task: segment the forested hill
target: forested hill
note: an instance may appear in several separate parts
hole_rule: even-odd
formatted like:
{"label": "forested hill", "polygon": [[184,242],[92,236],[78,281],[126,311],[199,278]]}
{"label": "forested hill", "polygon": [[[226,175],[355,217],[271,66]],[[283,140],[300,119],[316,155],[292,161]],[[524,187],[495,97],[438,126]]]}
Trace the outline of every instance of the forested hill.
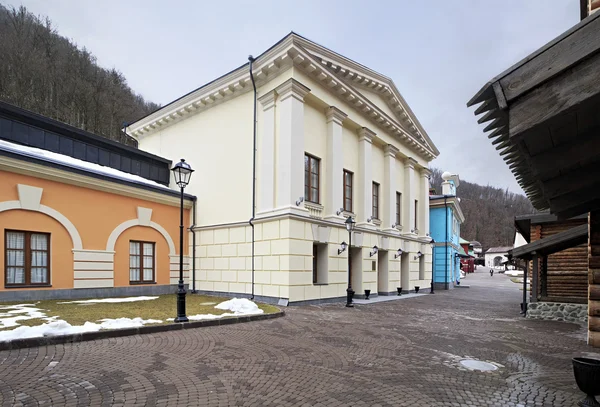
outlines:
{"label": "forested hill", "polygon": [[[457,195],[460,199],[460,205],[466,219],[461,228],[461,237],[471,241],[475,240],[480,242],[485,249],[496,246],[512,246],[514,242],[514,216],[519,215],[534,213],[534,208],[527,197],[491,186],[484,186],[468,182],[462,179],[457,190]],[[441,194],[442,171],[438,169],[432,169],[431,185],[436,188],[436,194]]]}
{"label": "forested hill", "polygon": [[68,39],[59,35],[48,18],[43,19],[35,16],[22,7],[18,8],[8,8],[0,4],[0,100],[4,101],[122,143],[134,145],[135,141],[120,131],[125,121],[141,117],[159,107],[133,92],[127,84],[125,77],[116,69],[105,69],[97,65],[96,57],[84,48],[80,49],[77,45]]}

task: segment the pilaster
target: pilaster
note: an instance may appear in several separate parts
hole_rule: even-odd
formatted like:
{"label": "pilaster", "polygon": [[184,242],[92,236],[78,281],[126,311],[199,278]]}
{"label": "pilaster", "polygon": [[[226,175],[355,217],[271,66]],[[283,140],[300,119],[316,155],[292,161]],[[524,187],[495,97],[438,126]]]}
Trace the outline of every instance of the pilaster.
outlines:
{"label": "pilaster", "polygon": [[414,202],[415,198],[415,169],[416,161],[409,156],[404,163],[405,169],[404,174],[405,178],[404,183],[404,189],[402,207],[403,205],[403,234],[417,234],[414,230],[415,224],[415,206]]}
{"label": "pilaster", "polygon": [[420,169],[421,185],[421,196],[419,204],[420,217],[419,236],[423,236],[430,235],[429,196],[429,190],[431,170],[424,168]]}
{"label": "pilaster", "polygon": [[359,138],[359,161],[358,192],[357,196],[361,204],[359,208],[357,226],[365,228],[375,229],[375,225],[371,222],[368,222],[372,215],[372,143],[375,132],[363,126],[358,132]]}
{"label": "pilaster", "polygon": [[336,213],[340,208],[343,208],[343,159],[342,124],[347,115],[336,107],[330,106],[326,111],[327,133],[326,185],[327,185],[325,205],[325,219],[336,221],[343,222],[344,218]]}
{"label": "pilaster", "polygon": [[259,188],[260,194],[258,198],[258,213],[265,212],[272,210],[275,202],[274,196],[275,190],[275,103],[276,93],[273,89],[258,99],[262,106],[263,110],[262,118],[263,118],[261,137],[259,148]]}
{"label": "pilaster", "polygon": [[399,233],[398,229],[396,229],[396,203],[396,174],[397,170],[396,165],[396,156],[399,151],[396,147],[388,144],[384,149],[384,169],[383,202],[383,230],[392,233]]}
{"label": "pilaster", "polygon": [[288,208],[293,212],[303,213],[308,211],[302,206],[295,205],[299,198],[304,197],[304,97],[311,90],[294,79],[290,79],[276,88],[278,99],[277,108],[279,116],[279,124],[277,144],[277,168],[276,179],[277,191],[276,202],[277,210]]}

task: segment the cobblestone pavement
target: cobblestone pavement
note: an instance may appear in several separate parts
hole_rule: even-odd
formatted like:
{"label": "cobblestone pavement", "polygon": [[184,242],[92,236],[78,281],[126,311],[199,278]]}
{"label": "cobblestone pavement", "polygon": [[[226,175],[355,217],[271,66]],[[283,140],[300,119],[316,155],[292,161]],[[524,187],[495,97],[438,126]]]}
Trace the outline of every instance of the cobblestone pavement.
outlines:
{"label": "cobblestone pavement", "polygon": [[[492,276],[480,267],[478,271],[462,281],[470,287],[410,299],[346,308],[340,304],[286,308],[287,316],[279,319],[234,325],[101,340],[74,344],[0,352],[0,402],[3,406],[68,405],[94,406],[107,405],[304,406],[572,406],[583,397],[575,385],[571,364],[572,356],[585,355],[600,358],[600,353],[585,345],[585,328],[567,323],[525,320],[519,316],[520,289],[502,274]],[[460,367],[459,361],[469,357],[502,365],[494,372],[470,371]]]}

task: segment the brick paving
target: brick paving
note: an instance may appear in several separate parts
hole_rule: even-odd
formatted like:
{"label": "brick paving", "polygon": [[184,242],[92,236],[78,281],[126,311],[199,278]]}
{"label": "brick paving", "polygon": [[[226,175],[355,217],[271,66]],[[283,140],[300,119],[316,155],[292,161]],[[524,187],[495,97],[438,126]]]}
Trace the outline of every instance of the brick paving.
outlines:
{"label": "brick paving", "polygon": [[[347,309],[340,304],[286,308],[285,318],[241,324],[109,339],[71,344],[0,352],[0,405],[5,406],[164,406],[168,405],[241,406],[572,406],[583,397],[573,379],[571,357],[584,355],[600,358],[600,354],[585,344],[585,329],[576,324],[525,320],[518,315],[521,291],[503,275],[491,276],[481,269],[462,282],[472,287],[404,300],[387,302]],[[502,365],[495,372],[476,372],[463,369],[458,362],[468,357]]]}

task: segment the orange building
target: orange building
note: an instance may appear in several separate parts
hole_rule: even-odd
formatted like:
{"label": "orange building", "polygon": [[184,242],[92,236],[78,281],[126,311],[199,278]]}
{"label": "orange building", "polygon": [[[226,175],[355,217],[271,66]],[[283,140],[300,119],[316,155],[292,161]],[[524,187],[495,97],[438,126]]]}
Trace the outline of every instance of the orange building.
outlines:
{"label": "orange building", "polygon": [[[179,236],[180,192],[168,188],[170,161],[5,104],[0,103],[0,268],[0,301],[15,300],[174,293],[179,276]],[[188,229],[194,197],[186,195],[184,201],[184,226]],[[186,281],[189,277],[187,232],[184,236],[184,274]]]}

